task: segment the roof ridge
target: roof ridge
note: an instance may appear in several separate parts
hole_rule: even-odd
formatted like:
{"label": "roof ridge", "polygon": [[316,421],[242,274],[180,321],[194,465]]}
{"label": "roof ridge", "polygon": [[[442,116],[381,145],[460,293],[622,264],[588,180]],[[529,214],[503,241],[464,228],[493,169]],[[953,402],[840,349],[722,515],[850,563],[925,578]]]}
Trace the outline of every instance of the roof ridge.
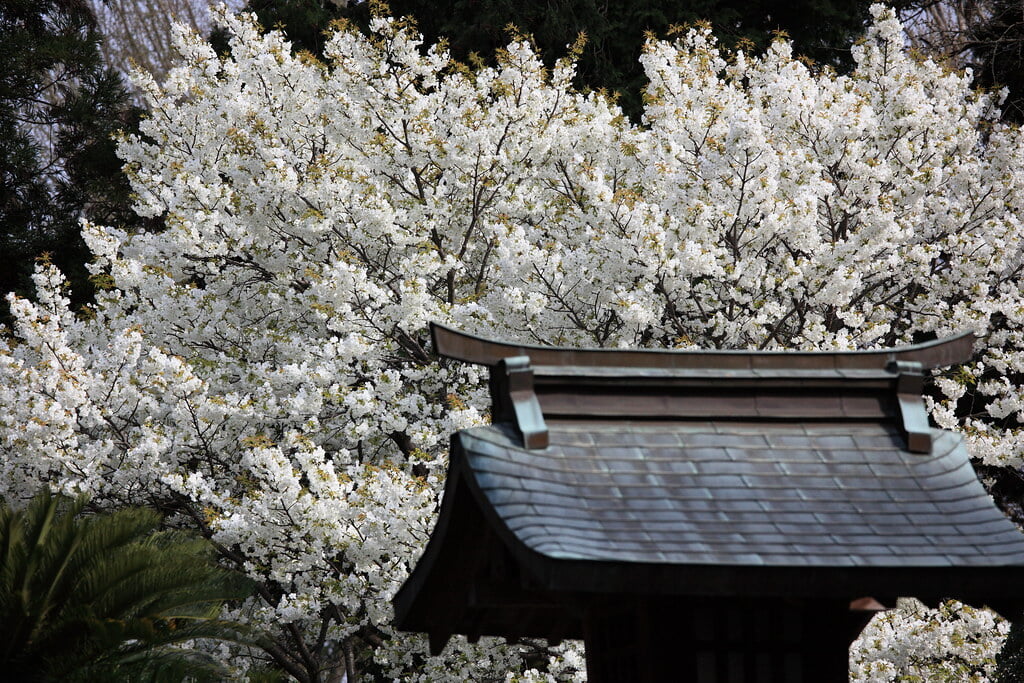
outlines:
{"label": "roof ridge", "polygon": [[617,367],[679,369],[683,368],[780,369],[883,369],[892,361],[917,361],[926,369],[963,363],[970,359],[976,337],[971,331],[919,344],[891,348],[849,351],[729,350],[612,349],[606,348],[571,348],[523,344],[486,339],[431,322],[430,327],[435,352],[444,357],[470,363],[494,366],[502,359],[517,356],[529,356],[535,366]]}

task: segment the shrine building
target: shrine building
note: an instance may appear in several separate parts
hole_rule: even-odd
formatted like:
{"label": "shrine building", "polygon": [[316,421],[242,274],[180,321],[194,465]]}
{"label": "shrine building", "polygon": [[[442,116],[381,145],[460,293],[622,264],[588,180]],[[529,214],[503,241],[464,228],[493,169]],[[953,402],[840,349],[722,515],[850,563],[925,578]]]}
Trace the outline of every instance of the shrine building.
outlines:
{"label": "shrine building", "polygon": [[996,507],[976,477],[960,435],[930,427],[922,396],[924,371],[969,361],[975,337],[968,335],[893,349],[850,352],[797,352],[582,350],[499,343],[433,325],[434,348],[442,357],[490,367],[493,424],[452,435],[450,466],[439,518],[423,556],[394,600],[397,628],[428,633],[432,651],[438,654],[453,634],[585,640],[590,683],[680,681],[699,683],[835,683],[848,681],[848,646],[875,611],[908,595],[932,604],[950,597],[1016,618],[1024,605],[1024,536]]}

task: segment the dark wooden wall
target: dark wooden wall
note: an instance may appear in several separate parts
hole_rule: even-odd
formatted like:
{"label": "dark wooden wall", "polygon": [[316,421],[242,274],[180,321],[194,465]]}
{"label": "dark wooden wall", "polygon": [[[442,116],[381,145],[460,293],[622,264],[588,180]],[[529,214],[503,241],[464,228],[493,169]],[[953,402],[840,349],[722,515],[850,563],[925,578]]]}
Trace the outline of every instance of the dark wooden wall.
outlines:
{"label": "dark wooden wall", "polygon": [[848,602],[762,600],[643,599],[632,603],[593,605],[584,620],[588,671],[590,683],[650,683],[670,681],[701,683],[846,683],[848,679],[848,646],[871,615],[850,612]]}

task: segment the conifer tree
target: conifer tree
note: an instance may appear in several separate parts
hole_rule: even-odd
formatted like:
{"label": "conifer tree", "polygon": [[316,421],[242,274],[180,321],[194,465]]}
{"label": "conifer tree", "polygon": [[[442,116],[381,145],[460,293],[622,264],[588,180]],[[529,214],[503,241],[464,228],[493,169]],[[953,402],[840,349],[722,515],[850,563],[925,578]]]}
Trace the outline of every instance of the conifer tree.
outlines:
{"label": "conifer tree", "polygon": [[1008,92],[1003,108],[1004,119],[1018,123],[1024,122],[1024,5],[1018,1],[1004,0],[988,0],[969,30],[966,45],[970,50],[977,84],[989,88],[1007,88]]}
{"label": "conifer tree", "polygon": [[[130,191],[118,160],[112,135],[121,128],[132,128],[139,112],[131,108],[120,76],[103,65],[99,49],[100,36],[93,15],[84,0],[9,0],[0,4],[0,260],[0,299],[12,290],[28,296],[33,290],[30,278],[35,260],[46,253],[68,276],[75,305],[88,300],[92,291],[84,265],[89,253],[80,235],[79,219],[84,215],[130,227],[142,225],[130,208]],[[0,300],[0,323],[8,321],[7,304]]]}

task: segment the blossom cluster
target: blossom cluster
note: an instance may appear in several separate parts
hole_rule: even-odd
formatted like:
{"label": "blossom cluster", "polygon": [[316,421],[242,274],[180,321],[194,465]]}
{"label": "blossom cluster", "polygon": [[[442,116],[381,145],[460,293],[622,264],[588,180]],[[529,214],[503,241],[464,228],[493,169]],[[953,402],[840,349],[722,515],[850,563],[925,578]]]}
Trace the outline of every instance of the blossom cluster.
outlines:
{"label": "blossom cluster", "polygon": [[867,683],[891,683],[897,681],[920,681],[958,683],[983,683],[990,680],[996,669],[996,657],[1009,631],[1010,624],[988,610],[976,608],[950,600],[931,610],[915,599],[901,599],[898,608],[877,615],[851,647],[851,680]]}
{"label": "blossom cluster", "polygon": [[[907,55],[893,13],[876,7],[874,23],[854,50],[857,66],[848,76],[806,65],[780,40],[761,56],[723,50],[704,29],[648,44],[642,60],[650,80],[642,123],[633,123],[602,94],[573,91],[570,59],[547,69],[525,40],[509,44],[494,67],[465,68],[400,21],[376,18],[369,37],[341,26],[327,43],[325,62],[300,53],[245,15],[220,15],[231,41],[226,57],[184,30],[176,37],[182,60],[162,84],[138,74],[151,114],[119,147],[142,215],[163,219],[159,232],[128,234],[114,226],[84,225],[100,295],[82,315],[69,310],[60,273],[41,265],[37,301],[11,300],[17,326],[0,345],[0,496],[25,498],[41,484],[68,492],[87,492],[101,505],[151,504],[211,539],[224,560],[259,581],[259,595],[239,614],[274,632],[273,663],[307,681],[352,668],[402,680],[563,680],[581,677],[582,661],[576,648],[453,642],[442,658],[428,658],[423,637],[393,632],[390,602],[430,535],[446,463],[448,434],[487,421],[486,376],[477,368],[436,362],[425,327],[431,321],[518,342],[615,347],[852,349],[892,345],[970,329],[979,334],[977,362],[935,380],[930,406],[937,424],[964,432],[975,457],[989,464],[1015,466],[1024,458],[1021,379],[1024,366],[1024,296],[1020,285],[1024,149],[1019,133],[995,124],[997,97],[971,90],[969,76]],[[943,647],[914,631],[907,648]],[[876,657],[902,667],[887,643]]]}

